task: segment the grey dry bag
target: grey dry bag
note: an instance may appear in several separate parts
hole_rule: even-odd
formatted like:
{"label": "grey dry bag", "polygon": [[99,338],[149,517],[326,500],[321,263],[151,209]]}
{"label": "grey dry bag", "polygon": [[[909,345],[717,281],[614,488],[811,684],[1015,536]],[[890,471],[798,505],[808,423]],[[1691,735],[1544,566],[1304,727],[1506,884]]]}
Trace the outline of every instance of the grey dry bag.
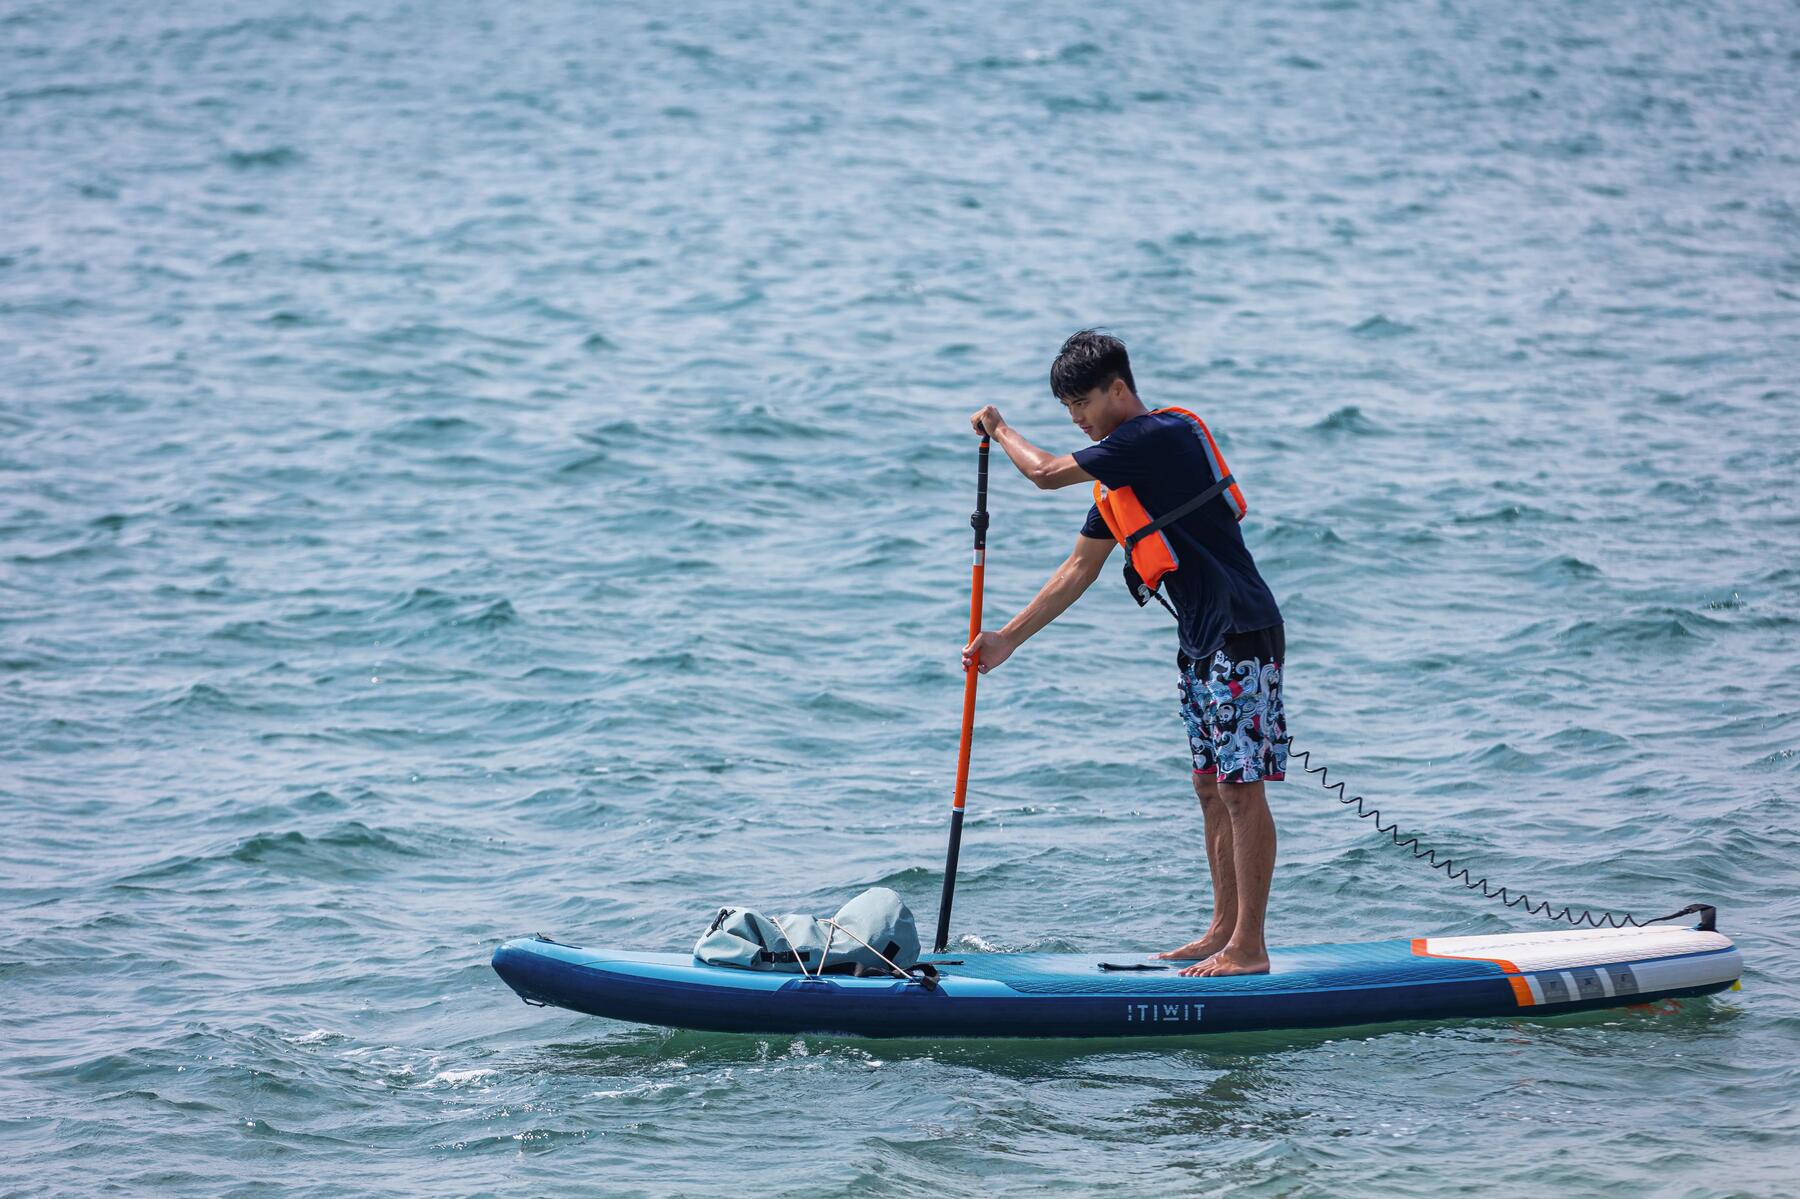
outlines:
{"label": "grey dry bag", "polygon": [[893,974],[883,957],[904,972],[916,964],[921,947],[914,916],[895,891],[880,887],[868,889],[841,907],[833,917],[822,919],[795,913],[772,918],[746,908],[722,907],[694,948],[694,957],[711,965],[762,971],[817,974]]}

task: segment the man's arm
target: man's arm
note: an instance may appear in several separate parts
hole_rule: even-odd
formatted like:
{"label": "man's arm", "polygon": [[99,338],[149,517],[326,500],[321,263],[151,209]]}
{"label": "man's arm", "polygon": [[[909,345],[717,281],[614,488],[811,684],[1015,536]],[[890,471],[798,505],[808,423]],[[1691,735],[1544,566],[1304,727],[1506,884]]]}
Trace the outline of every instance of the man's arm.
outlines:
{"label": "man's arm", "polygon": [[1084,482],[1093,482],[1095,478],[1079,466],[1072,455],[1054,456],[1031,443],[1006,423],[996,407],[988,405],[975,414],[970,420],[976,431],[992,437],[1024,476],[1041,489],[1056,489]]}
{"label": "man's arm", "polygon": [[1017,647],[1062,614],[1098,577],[1115,542],[1080,535],[1072,552],[1050,577],[1030,603],[999,631],[984,630],[962,651],[964,669],[975,659],[980,673],[986,673],[1004,662]]}

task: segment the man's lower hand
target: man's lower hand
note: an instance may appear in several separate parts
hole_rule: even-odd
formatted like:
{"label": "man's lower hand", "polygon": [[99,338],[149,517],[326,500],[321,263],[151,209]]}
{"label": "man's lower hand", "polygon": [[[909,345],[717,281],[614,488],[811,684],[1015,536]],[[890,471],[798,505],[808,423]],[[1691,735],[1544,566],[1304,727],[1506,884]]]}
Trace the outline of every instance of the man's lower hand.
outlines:
{"label": "man's lower hand", "polygon": [[962,650],[962,664],[965,672],[971,664],[976,664],[979,672],[985,674],[1002,664],[1016,648],[1000,631],[983,630]]}

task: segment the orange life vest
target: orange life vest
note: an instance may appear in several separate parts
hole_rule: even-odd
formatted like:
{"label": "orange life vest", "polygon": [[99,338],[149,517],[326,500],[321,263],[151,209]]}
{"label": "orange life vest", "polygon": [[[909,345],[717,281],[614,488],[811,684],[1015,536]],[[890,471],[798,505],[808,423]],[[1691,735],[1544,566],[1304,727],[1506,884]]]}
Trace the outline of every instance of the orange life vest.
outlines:
{"label": "orange life vest", "polygon": [[[1128,581],[1134,573],[1152,593],[1165,575],[1179,568],[1179,559],[1163,528],[1215,498],[1223,498],[1239,522],[1246,516],[1247,504],[1206,424],[1192,412],[1173,406],[1153,411],[1180,416],[1189,422],[1212,471],[1214,482],[1187,502],[1161,517],[1152,517],[1128,486],[1109,490],[1097,481],[1094,486],[1094,501],[1110,532],[1128,551]],[[1141,605],[1149,597],[1138,594],[1135,581],[1132,588]]]}

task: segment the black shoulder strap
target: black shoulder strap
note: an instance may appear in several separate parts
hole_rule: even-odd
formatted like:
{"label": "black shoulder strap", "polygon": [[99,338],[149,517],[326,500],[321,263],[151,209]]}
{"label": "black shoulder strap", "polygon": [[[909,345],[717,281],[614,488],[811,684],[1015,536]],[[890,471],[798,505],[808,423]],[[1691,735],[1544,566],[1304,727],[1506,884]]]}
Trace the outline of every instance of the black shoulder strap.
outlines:
{"label": "black shoulder strap", "polygon": [[1203,491],[1175,510],[1165,513],[1137,531],[1125,537],[1125,553],[1129,553],[1145,538],[1179,520],[1208,500],[1218,499],[1235,480],[1230,474]]}
{"label": "black shoulder strap", "polygon": [[1167,514],[1155,518],[1141,528],[1128,535],[1122,543],[1128,552],[1133,549],[1140,541],[1199,508],[1204,504],[1225,492],[1234,482],[1234,477],[1227,473],[1224,477],[1201,493]]}

